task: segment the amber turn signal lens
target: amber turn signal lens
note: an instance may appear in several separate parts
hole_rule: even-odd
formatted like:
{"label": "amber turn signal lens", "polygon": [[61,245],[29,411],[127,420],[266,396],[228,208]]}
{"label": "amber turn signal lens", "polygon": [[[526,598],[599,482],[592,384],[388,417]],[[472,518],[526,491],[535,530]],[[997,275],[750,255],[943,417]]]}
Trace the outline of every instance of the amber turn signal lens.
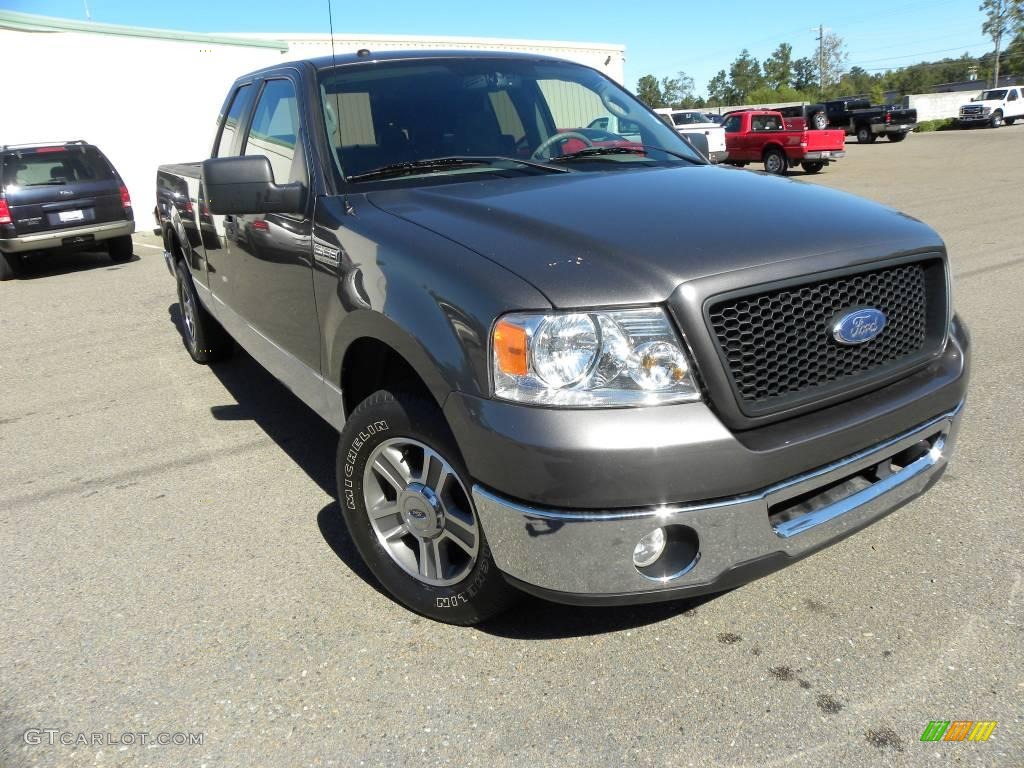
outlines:
{"label": "amber turn signal lens", "polygon": [[503,373],[511,375],[526,375],[528,371],[527,344],[527,334],[524,328],[505,321],[498,321],[493,334],[494,349],[499,368]]}

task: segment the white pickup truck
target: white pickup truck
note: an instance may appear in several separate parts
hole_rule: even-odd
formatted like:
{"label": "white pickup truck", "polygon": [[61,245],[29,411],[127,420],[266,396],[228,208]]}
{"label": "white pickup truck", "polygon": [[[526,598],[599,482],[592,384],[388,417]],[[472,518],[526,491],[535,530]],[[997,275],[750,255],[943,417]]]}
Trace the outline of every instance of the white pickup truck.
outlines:
{"label": "white pickup truck", "polygon": [[[690,139],[697,149],[713,163],[721,163],[729,157],[725,149],[725,130],[719,125],[710,121],[707,115],[695,110],[688,111],[663,109],[653,111],[669,122],[682,135]],[[610,131],[631,140],[636,140],[637,132],[632,121],[619,119],[611,115],[596,120],[586,127]]]}
{"label": "white pickup truck", "polygon": [[701,141],[707,141],[707,156],[712,162],[717,163],[725,161],[729,156],[726,149],[725,132],[722,125],[714,122],[704,113],[698,110],[684,110],[660,109],[655,111],[667,117],[679,134],[689,137],[692,141],[697,137],[705,137],[697,140],[698,148],[704,151]]}
{"label": "white pickup truck", "polygon": [[1011,125],[1019,118],[1024,118],[1024,90],[1020,87],[1008,87],[985,90],[978,96],[971,99],[971,103],[961,106],[959,110],[958,121],[959,125],[970,125],[987,124],[995,129],[1005,123]]}

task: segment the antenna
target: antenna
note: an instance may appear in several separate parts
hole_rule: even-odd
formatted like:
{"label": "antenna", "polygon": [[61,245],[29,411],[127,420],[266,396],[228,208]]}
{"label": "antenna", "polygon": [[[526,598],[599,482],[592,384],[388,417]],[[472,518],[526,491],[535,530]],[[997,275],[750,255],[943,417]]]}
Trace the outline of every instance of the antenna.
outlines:
{"label": "antenna", "polygon": [[[336,75],[336,59],[333,26],[333,13],[331,0],[327,0],[329,16],[329,25],[331,49],[332,71]],[[339,141],[341,136],[341,123],[340,94],[337,90],[335,93],[335,123],[337,126]],[[335,163],[343,179],[344,177],[344,171],[341,166],[341,160],[338,153],[340,148],[332,145],[331,150],[334,157]],[[328,142],[333,145],[333,137],[328,133]]]}

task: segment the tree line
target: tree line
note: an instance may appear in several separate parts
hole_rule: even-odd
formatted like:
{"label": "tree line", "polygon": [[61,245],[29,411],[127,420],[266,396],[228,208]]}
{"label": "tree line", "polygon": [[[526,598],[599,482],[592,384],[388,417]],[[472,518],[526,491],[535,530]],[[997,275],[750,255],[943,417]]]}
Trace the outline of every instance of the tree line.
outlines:
{"label": "tree line", "polygon": [[693,79],[682,71],[673,77],[658,78],[650,74],[642,76],[637,83],[636,95],[650,107],[686,109],[757,103],[815,101],[854,95],[864,95],[881,104],[888,92],[902,95],[925,92],[937,85],[976,78],[980,88],[1001,75],[1024,75],[1024,0],[983,0],[979,9],[987,13],[982,29],[994,42],[993,50],[979,57],[963,56],[915,64],[879,72],[871,72],[859,66],[847,67],[846,45],[835,32],[822,30],[818,56],[794,58],[792,46],[786,42],[780,43],[770,56],[760,62],[744,48],[727,68],[719,71],[706,86],[707,96],[697,95]]}

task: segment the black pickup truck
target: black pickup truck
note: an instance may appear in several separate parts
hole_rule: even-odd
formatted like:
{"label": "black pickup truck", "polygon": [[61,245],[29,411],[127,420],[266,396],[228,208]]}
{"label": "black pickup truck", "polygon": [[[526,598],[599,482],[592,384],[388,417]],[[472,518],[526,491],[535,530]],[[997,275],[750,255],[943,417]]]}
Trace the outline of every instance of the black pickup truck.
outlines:
{"label": "black pickup truck", "polygon": [[[176,280],[185,346],[195,362],[209,363],[232,354],[236,342],[341,433],[335,461],[340,512],[365,563],[392,596],[419,613],[466,625],[497,614],[522,590],[565,603],[621,605],[726,590],[812,554],[870,524],[925,492],[940,478],[954,449],[968,378],[968,334],[952,310],[946,246],[928,225],[877,204],[816,186],[712,166],[629,92],[590,67],[523,53],[364,52],[273,66],[237,79],[226,98],[209,159],[158,169],[159,210],[168,266]],[[631,136],[598,142],[578,129],[602,118],[630,126]],[[851,596],[880,594],[868,570],[850,575]]]}
{"label": "black pickup truck", "polygon": [[843,98],[824,102],[825,112],[829,127],[846,129],[847,135],[856,135],[859,144],[873,143],[878,137],[883,135],[893,142],[902,141],[917,124],[917,113],[915,109],[901,108],[889,105],[872,105],[868,98]]}

